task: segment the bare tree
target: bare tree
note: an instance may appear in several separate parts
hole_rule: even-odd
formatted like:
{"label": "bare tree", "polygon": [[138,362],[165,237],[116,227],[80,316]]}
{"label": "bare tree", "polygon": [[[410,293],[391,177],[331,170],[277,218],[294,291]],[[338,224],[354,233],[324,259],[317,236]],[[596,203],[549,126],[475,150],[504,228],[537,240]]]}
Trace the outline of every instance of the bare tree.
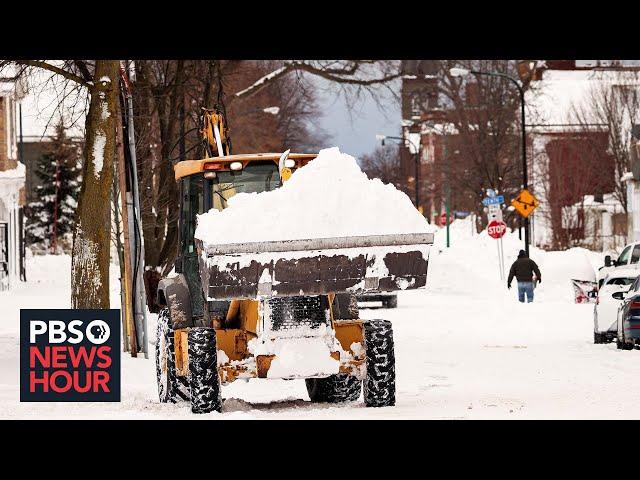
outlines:
{"label": "bare tree", "polygon": [[551,233],[551,243],[546,246],[556,249],[563,249],[575,246],[585,246],[585,228],[587,224],[587,211],[585,207],[585,196],[590,195],[601,198],[614,189],[613,159],[607,151],[607,133],[601,129],[596,130],[590,129],[545,139],[538,147],[534,161],[536,168],[536,187],[544,201],[536,213],[537,217],[546,224]]}
{"label": "bare tree", "polygon": [[516,61],[503,60],[475,60],[473,61],[441,61],[441,75],[442,80],[439,84],[439,94],[444,107],[450,110],[449,119],[458,137],[457,147],[460,152],[460,161],[451,165],[450,178],[459,188],[465,189],[477,196],[478,202],[487,188],[496,189],[505,194],[511,194],[520,188],[522,175],[519,151],[521,125],[519,113],[520,100],[518,91],[509,81],[503,78],[482,75],[472,76],[463,79],[452,77],[449,71],[450,67],[459,66],[473,70],[489,72],[501,72],[518,78]]}
{"label": "bare tree", "polygon": [[83,179],[78,201],[73,238],[71,285],[71,304],[73,308],[109,308],[110,212],[110,197],[112,182],[115,147],[116,103],[119,80],[119,60],[69,60],[62,62],[53,62],[42,60],[0,60],[0,67],[17,67],[17,77],[27,76],[36,69],[49,72],[55,76],[73,84],[75,89],[85,89],[89,98],[89,107],[85,122],[85,143],[82,175]]}
{"label": "bare tree", "polygon": [[[581,126],[584,131],[592,130],[596,126],[607,133],[607,153],[613,157],[615,173],[615,182],[613,194],[627,212],[627,205],[626,184],[621,180],[623,175],[630,169],[631,130],[632,126],[640,117],[640,74],[636,71],[597,71],[593,73],[594,79],[593,86],[589,91],[584,102],[578,105],[574,105],[570,114],[571,120]],[[587,149],[592,150],[601,146],[601,140],[596,136],[586,136],[584,141],[588,143]]]}
{"label": "bare tree", "polygon": [[400,167],[400,155],[398,145],[386,145],[377,148],[370,154],[364,154],[360,160],[361,169],[371,178],[378,178],[385,183],[389,183],[393,185],[397,188],[402,189],[404,185],[404,181]]}

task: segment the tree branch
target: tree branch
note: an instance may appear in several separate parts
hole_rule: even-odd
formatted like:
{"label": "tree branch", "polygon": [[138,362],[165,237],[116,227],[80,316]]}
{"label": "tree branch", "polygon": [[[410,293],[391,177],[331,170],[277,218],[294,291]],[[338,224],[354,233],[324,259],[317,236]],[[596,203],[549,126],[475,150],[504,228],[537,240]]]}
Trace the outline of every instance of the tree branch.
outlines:
{"label": "tree branch", "polygon": [[93,81],[93,78],[89,71],[85,62],[86,61],[80,60],[73,60],[73,61],[75,65],[78,69],[86,82],[89,82]]}
{"label": "tree branch", "polygon": [[93,82],[92,84],[82,78],[68,71],[50,64],[44,61],[34,60],[17,60],[14,62],[21,65],[25,65],[43,69],[60,75],[69,80],[77,83],[91,90],[94,88]]}
{"label": "tree branch", "polygon": [[340,67],[316,67],[310,64],[299,61],[288,61],[281,67],[262,77],[248,87],[234,94],[233,99],[247,97],[255,94],[264,88],[293,71],[302,71],[325,79],[337,83],[361,86],[365,87],[386,83],[400,77],[400,71],[386,74],[379,77],[367,79],[354,77],[362,64],[372,64],[372,61],[364,60],[354,61],[350,66]]}

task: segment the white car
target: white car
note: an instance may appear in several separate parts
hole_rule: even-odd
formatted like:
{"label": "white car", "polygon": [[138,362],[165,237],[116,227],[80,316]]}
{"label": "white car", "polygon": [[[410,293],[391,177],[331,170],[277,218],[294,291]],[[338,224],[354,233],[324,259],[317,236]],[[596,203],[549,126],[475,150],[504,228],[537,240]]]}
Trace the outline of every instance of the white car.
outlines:
{"label": "white car", "polygon": [[640,242],[636,242],[626,245],[616,260],[611,259],[610,255],[605,256],[605,265],[599,268],[597,275],[598,286],[602,286],[604,279],[607,275],[620,269],[632,269],[636,271],[640,274]]}
{"label": "white car", "polygon": [[618,308],[623,302],[619,294],[614,297],[615,292],[627,292],[632,284],[640,273],[636,268],[620,268],[612,271],[603,279],[603,283],[598,291],[596,301],[594,308],[594,344],[607,343],[612,341],[616,338],[617,332],[617,320]]}

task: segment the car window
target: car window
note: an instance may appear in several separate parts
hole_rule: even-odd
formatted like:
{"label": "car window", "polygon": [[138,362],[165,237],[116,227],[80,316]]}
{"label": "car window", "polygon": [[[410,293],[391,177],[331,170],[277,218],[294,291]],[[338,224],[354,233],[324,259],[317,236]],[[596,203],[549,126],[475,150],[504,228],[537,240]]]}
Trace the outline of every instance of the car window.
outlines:
{"label": "car window", "polygon": [[631,251],[632,245],[628,245],[622,252],[618,258],[617,263],[620,264],[627,264],[628,262]]}
{"label": "car window", "polygon": [[634,282],[635,278],[611,278],[605,283],[608,285],[616,285],[625,286],[630,285]]}
{"label": "car window", "polygon": [[640,244],[638,244],[634,246],[631,257],[630,263],[633,264],[637,263],[640,259]]}

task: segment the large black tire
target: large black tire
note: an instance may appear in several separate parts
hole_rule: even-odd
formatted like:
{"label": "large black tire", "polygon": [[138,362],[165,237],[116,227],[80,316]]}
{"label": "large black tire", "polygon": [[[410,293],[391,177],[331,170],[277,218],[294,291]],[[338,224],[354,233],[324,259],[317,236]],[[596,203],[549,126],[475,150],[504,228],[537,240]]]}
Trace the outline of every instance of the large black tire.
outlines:
{"label": "large black tire", "polygon": [[162,403],[175,403],[181,401],[189,401],[190,397],[189,380],[185,377],[180,377],[176,375],[174,350],[174,331],[171,324],[169,309],[165,308],[160,310],[157,321],[155,350],[156,358],[156,371],[159,400]]}
{"label": "large black tire", "polygon": [[366,375],[363,385],[364,399],[366,407],[383,407],[395,405],[395,363],[393,335],[391,322],[386,320],[369,320],[364,323],[364,335],[366,354]]}
{"label": "large black tire", "polygon": [[601,344],[606,343],[606,335],[594,331],[594,344]]}
{"label": "large black tire", "polygon": [[192,413],[208,413],[214,411],[221,412],[222,408],[221,388],[217,365],[216,336],[215,329],[207,327],[194,327],[189,330],[188,337],[189,370],[190,374],[191,404]]}
{"label": "large black tire", "polygon": [[319,402],[338,403],[357,400],[360,396],[362,382],[356,377],[342,373],[323,378],[315,378],[305,379],[307,390],[310,398],[312,402]]}
{"label": "large black tire", "polygon": [[631,343],[627,342],[626,337],[623,337],[623,344],[622,349],[625,350],[633,350],[635,346],[635,341],[634,343],[633,339]]}
{"label": "large black tire", "polygon": [[383,306],[388,309],[395,308],[397,308],[397,295],[396,297],[395,295],[390,297],[383,302]]}

